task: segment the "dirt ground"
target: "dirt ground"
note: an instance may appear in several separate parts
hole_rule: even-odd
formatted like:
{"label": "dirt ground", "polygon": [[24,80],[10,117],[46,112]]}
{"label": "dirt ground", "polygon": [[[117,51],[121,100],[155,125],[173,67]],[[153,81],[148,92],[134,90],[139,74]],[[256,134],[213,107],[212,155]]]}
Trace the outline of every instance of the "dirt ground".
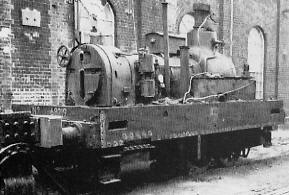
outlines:
{"label": "dirt ground", "polygon": [[252,149],[247,159],[242,158],[224,168],[220,168],[194,172],[188,176],[169,179],[170,180],[154,183],[144,183],[124,193],[130,195],[210,195],[259,195],[282,195],[289,194],[289,130],[277,130],[272,133],[272,146],[268,148],[258,147]]}

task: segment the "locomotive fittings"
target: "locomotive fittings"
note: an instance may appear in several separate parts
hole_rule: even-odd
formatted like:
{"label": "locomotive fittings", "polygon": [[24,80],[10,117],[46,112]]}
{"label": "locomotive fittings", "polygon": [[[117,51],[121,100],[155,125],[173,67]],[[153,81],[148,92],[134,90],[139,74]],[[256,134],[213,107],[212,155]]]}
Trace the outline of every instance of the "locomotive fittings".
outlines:
{"label": "locomotive fittings", "polygon": [[76,145],[83,142],[82,137],[83,128],[81,124],[80,124],[76,122],[69,121],[63,122],[61,116],[52,116],[45,115],[47,116],[40,117],[40,146],[44,148],[50,148],[60,146],[65,146]]}
{"label": "locomotive fittings", "polygon": [[180,46],[180,62],[181,66],[180,75],[180,97],[187,92],[187,91],[189,87],[190,74],[189,65],[189,47],[187,46]]}
{"label": "locomotive fittings", "polygon": [[72,145],[79,144],[81,141],[82,143],[81,134],[82,125],[78,123],[74,123],[69,126],[65,127],[62,128],[63,141],[63,145]]}
{"label": "locomotive fittings", "polygon": [[169,43],[168,26],[168,15],[167,17],[168,11],[168,3],[165,1],[163,1],[162,4],[162,17],[163,29],[164,37],[163,35],[164,47],[164,71],[165,87],[167,96],[170,96],[171,87],[170,84],[170,75],[169,58]]}
{"label": "locomotive fittings", "polygon": [[135,69],[134,63],[138,60],[138,55],[125,56],[119,49],[113,47],[109,47],[98,45],[84,44],[77,47],[72,53],[71,62],[67,67],[68,76],[67,77],[67,102],[70,102],[70,105],[105,106],[128,105],[133,105],[135,102]]}

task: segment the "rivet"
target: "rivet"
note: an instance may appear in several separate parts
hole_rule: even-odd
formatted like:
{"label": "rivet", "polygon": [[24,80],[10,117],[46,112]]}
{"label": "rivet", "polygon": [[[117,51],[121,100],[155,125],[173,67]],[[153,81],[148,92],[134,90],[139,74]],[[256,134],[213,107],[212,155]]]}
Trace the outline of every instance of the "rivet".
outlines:
{"label": "rivet", "polygon": [[146,138],[147,136],[146,132],[144,131],[142,131],[142,137]]}
{"label": "rivet", "polygon": [[135,134],[137,135],[135,135],[137,139],[141,139],[141,135],[140,132],[136,132]]}
{"label": "rivet", "polygon": [[126,140],[128,139],[128,137],[126,133],[123,133],[122,136],[123,139]]}
{"label": "rivet", "polygon": [[15,133],[14,136],[15,139],[19,139],[19,134],[17,133]]}
{"label": "rivet", "polygon": [[149,137],[152,137],[153,134],[152,131],[149,130],[148,133]]}

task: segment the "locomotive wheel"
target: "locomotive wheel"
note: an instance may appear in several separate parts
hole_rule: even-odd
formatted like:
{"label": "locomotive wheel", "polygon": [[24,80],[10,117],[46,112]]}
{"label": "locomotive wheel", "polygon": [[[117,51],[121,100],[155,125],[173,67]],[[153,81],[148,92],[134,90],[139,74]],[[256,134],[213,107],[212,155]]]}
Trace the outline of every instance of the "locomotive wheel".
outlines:
{"label": "locomotive wheel", "polygon": [[241,149],[240,151],[231,152],[225,156],[221,157],[215,157],[213,161],[210,162],[210,167],[216,168],[223,167],[230,167],[234,165],[238,160],[240,157],[242,153]]}
{"label": "locomotive wheel", "polygon": [[35,193],[35,183],[34,178],[32,175],[32,162],[29,153],[29,148],[27,144],[21,143],[17,143],[8,146],[0,150],[0,165],[1,187],[1,193],[5,195],[13,195],[20,194],[29,195]]}
{"label": "locomotive wheel", "polygon": [[35,189],[35,181],[33,176],[29,176],[25,177],[21,177],[7,178],[3,179],[3,187],[2,194],[7,195],[31,195],[36,194]]}

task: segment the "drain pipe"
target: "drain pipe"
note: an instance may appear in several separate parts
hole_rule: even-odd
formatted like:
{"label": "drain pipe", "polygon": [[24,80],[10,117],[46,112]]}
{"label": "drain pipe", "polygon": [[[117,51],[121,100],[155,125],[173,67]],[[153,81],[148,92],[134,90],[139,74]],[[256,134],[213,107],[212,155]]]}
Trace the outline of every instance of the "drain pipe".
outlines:
{"label": "drain pipe", "polygon": [[230,0],[230,55],[232,58],[233,54],[233,30],[234,24],[233,26],[234,20],[234,0]]}
{"label": "drain pipe", "polygon": [[74,32],[75,39],[78,45],[79,44],[81,43],[81,39],[80,24],[80,8],[79,1],[74,1],[74,18],[75,24],[74,22],[75,28],[75,34]]}
{"label": "drain pipe", "polygon": [[280,48],[279,50],[280,44],[280,14],[281,10],[280,5],[281,7],[280,2],[280,0],[277,0],[277,19],[276,36],[276,66],[275,83],[275,98],[278,99],[279,87],[279,77],[278,79],[279,75],[279,54]]}
{"label": "drain pipe", "polygon": [[169,96],[170,96],[170,76],[169,59],[169,40],[168,31],[168,27],[167,10],[168,4],[165,0],[163,1],[162,2],[162,13],[163,31],[164,51],[164,66],[165,72],[164,70],[165,83],[166,95]]}

